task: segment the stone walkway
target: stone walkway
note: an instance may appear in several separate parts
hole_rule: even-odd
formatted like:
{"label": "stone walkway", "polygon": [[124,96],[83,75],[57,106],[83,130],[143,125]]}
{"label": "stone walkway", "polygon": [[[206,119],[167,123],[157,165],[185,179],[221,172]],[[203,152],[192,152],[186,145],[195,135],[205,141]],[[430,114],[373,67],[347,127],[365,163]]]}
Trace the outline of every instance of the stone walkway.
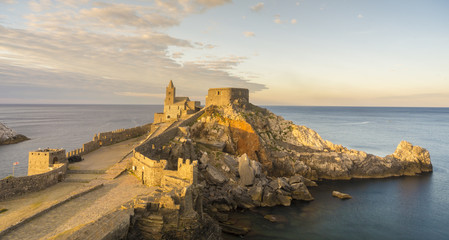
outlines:
{"label": "stone walkway", "polygon": [[[83,156],[84,161],[69,165],[70,170],[65,182],[59,183],[42,191],[28,194],[6,201],[0,202],[0,206],[9,210],[0,214],[0,232],[11,226],[19,226],[11,231],[0,233],[0,239],[47,239],[56,234],[84,225],[97,219],[141,194],[150,194],[155,189],[141,185],[139,180],[125,171],[130,162],[130,151],[146,138],[140,137],[105,147]],[[75,194],[79,194],[72,200],[70,196]],[[39,217],[28,218],[39,213]],[[19,222],[26,220],[23,224],[15,225]],[[84,190],[90,191],[81,196]],[[91,191],[94,186],[95,190]]]}
{"label": "stone walkway", "polygon": [[88,223],[96,220],[111,211],[119,207],[139,195],[144,194],[149,194],[154,191],[154,188],[150,188],[139,184],[138,179],[131,175],[127,174],[121,176],[115,180],[111,180],[102,187],[70,201],[62,205],[57,207],[19,227],[18,228],[2,237],[2,239],[48,239],[57,234],[74,228],[78,228]]}

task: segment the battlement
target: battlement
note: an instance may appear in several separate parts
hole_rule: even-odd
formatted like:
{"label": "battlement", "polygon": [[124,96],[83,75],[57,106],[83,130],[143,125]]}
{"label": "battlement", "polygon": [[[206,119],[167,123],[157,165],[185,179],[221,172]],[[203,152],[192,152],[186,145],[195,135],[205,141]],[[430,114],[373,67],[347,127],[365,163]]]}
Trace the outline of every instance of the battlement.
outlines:
{"label": "battlement", "polygon": [[[165,187],[170,183],[176,187],[181,188],[191,184],[196,184],[197,182],[198,162],[180,158],[178,160],[178,166],[177,170],[167,170],[167,160],[153,160],[145,156],[138,152],[134,151],[132,161],[132,168],[137,177],[142,180],[142,183],[150,186],[154,186]],[[174,180],[177,184],[173,184]]]}

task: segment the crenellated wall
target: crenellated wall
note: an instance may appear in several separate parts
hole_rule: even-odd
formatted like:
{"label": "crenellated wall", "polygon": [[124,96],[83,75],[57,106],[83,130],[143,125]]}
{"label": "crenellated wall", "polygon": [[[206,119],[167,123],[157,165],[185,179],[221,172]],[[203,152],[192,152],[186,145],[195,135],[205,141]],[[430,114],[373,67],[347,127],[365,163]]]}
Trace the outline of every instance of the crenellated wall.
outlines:
{"label": "crenellated wall", "polygon": [[164,187],[168,185],[186,186],[188,185],[197,183],[197,161],[188,159],[185,160],[181,158],[178,159],[177,170],[166,170],[167,160],[155,160],[148,157],[147,156],[153,149],[164,145],[173,139],[178,133],[180,131],[178,127],[183,127],[188,126],[197,120],[204,112],[208,108],[205,108],[186,119],[174,124],[172,127],[155,137],[149,139],[134,149],[132,161],[133,170],[137,177],[142,180],[143,183],[147,185]]}
{"label": "crenellated wall", "polygon": [[52,168],[47,172],[39,174],[29,176],[17,177],[10,177],[0,180],[0,200],[8,199],[26,193],[38,191],[44,189],[57,183],[63,180],[67,169],[67,163],[62,163],[60,164],[54,164]]}
{"label": "crenellated wall", "polygon": [[99,133],[94,136],[93,140],[84,144],[82,148],[80,148],[67,152],[67,158],[75,155],[83,155],[91,152],[98,149],[102,146],[106,146],[110,145],[143,135],[154,130],[155,126],[152,124],[147,124],[145,125],[127,129],[120,129],[108,132]]}
{"label": "crenellated wall", "polygon": [[166,170],[167,162],[166,160],[153,160],[137,152],[134,152],[132,160],[133,171],[138,178],[142,180],[142,183],[151,186],[155,186],[164,187],[168,185],[174,185],[178,187],[184,187],[193,184],[197,184],[197,161],[192,161],[189,159],[185,160],[181,158],[178,159],[178,170]]}

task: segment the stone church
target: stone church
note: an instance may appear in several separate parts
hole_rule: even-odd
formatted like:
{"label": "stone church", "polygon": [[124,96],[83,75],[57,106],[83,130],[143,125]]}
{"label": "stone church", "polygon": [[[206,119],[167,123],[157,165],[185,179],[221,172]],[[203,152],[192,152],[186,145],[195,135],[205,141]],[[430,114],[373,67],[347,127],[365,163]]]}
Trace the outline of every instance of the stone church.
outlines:
{"label": "stone church", "polygon": [[166,88],[166,97],[164,103],[164,113],[155,113],[154,118],[154,123],[166,122],[167,121],[177,120],[183,118],[188,115],[195,113],[201,109],[200,101],[192,101],[187,97],[176,97],[176,88],[171,80]]}

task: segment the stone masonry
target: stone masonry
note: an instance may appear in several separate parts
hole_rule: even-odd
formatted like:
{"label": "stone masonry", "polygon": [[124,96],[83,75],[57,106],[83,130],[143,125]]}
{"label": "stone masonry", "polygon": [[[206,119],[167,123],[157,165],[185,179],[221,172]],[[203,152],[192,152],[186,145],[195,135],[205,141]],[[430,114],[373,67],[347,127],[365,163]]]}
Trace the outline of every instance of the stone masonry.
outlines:
{"label": "stone masonry", "polygon": [[47,172],[51,170],[55,164],[67,163],[66,153],[64,149],[44,149],[42,150],[40,149],[35,151],[29,152],[28,175],[33,175]]}
{"label": "stone masonry", "polygon": [[211,105],[222,106],[227,105],[232,103],[236,100],[240,100],[242,101],[249,102],[249,91],[248,89],[240,88],[212,88],[208,90],[208,96],[206,96],[206,107]]}
{"label": "stone masonry", "polygon": [[154,123],[167,122],[165,121],[177,120],[186,116],[194,113],[200,110],[200,101],[192,101],[187,97],[176,97],[176,89],[171,80],[169,84],[166,88],[166,97],[164,103],[164,113],[155,113],[154,118]]}

